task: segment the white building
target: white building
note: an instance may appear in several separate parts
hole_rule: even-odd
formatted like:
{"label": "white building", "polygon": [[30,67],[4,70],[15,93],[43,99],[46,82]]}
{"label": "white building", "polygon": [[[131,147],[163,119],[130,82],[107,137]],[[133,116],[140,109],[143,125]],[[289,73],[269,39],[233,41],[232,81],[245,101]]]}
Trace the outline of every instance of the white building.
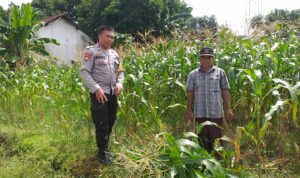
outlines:
{"label": "white building", "polygon": [[91,38],[78,29],[78,25],[66,14],[59,14],[61,15],[53,16],[49,17],[43,20],[45,22],[45,26],[40,29],[36,34],[38,38],[52,38],[57,40],[61,45],[47,44],[45,46],[46,50],[54,57],[59,59],[62,63],[67,65],[71,64],[76,61],[80,61],[82,55],[83,49],[87,46],[91,45],[93,43]]}

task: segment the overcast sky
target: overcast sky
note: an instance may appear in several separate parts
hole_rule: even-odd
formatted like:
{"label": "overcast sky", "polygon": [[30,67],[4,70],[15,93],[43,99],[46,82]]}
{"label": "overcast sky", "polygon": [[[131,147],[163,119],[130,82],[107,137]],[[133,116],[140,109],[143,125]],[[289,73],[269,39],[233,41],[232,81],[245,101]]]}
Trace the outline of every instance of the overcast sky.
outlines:
{"label": "overcast sky", "polygon": [[33,0],[0,0],[0,5],[5,9],[7,9],[9,3],[10,4],[12,2],[13,2],[18,5],[22,4],[23,3],[31,2]]}
{"label": "overcast sky", "polygon": [[207,16],[214,15],[219,23],[217,24],[222,24],[227,25],[236,32],[240,34],[244,34],[246,25],[245,19],[260,13],[264,15],[268,14],[270,12],[276,8],[279,9],[286,9],[291,10],[300,9],[300,0],[184,0],[187,4],[193,8],[192,15],[196,17],[207,15]]}
{"label": "overcast sky", "polygon": [[[278,9],[286,9],[291,10],[300,9],[300,0],[184,0],[187,4],[193,8],[192,15],[198,17],[206,15],[206,16],[215,15],[219,25],[223,24],[228,26],[235,32],[239,34],[244,34],[246,26],[245,19],[257,14],[260,13],[264,15],[268,14],[271,10]],[[19,6],[22,2],[31,2],[31,0],[0,0],[0,4],[3,8],[7,8],[9,3],[13,2]]]}

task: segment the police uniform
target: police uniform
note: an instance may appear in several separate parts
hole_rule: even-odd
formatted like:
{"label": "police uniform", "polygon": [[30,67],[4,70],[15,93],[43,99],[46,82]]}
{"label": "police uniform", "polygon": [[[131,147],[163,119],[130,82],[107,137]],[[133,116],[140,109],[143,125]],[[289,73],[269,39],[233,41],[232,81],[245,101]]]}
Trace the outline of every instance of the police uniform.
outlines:
{"label": "police uniform", "polygon": [[[91,108],[92,118],[95,125],[96,133],[96,142],[100,152],[106,151],[108,146],[109,136],[112,130],[113,125],[116,119],[117,105],[117,98],[115,94],[114,95],[114,90],[117,84],[122,87],[122,83],[124,78],[124,73],[120,63],[120,60],[117,52],[112,49],[107,50],[103,50],[98,44],[96,44],[85,48],[82,60],[81,66],[79,72],[81,77],[90,91],[91,103]],[[96,98],[95,91],[101,87],[104,92],[108,100],[107,102],[103,103],[98,102]]]}

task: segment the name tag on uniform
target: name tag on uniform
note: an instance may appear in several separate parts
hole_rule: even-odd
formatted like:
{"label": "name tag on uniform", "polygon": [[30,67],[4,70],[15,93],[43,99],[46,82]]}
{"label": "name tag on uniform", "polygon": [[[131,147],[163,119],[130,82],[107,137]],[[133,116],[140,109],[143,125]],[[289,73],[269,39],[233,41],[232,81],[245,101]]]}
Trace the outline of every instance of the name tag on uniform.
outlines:
{"label": "name tag on uniform", "polygon": [[107,64],[107,60],[105,58],[104,56],[104,58],[100,58],[99,60],[99,64]]}
{"label": "name tag on uniform", "polygon": [[106,57],[104,53],[100,51],[97,51],[96,53],[96,57],[98,64],[107,64],[107,62]]}

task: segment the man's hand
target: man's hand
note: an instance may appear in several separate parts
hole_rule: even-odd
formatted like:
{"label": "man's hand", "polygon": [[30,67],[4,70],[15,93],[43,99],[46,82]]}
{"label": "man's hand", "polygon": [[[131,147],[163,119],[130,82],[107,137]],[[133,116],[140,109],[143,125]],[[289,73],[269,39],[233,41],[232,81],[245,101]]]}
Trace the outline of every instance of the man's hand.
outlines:
{"label": "man's hand", "polygon": [[114,90],[115,95],[117,96],[121,93],[122,89],[122,85],[120,84],[116,84],[116,86]]}
{"label": "man's hand", "polygon": [[186,119],[189,121],[193,119],[193,111],[189,110],[186,112]]}
{"label": "man's hand", "polygon": [[226,119],[229,120],[229,121],[233,119],[233,114],[231,110],[231,108],[228,108],[226,111]]}
{"label": "man's hand", "polygon": [[97,101],[100,103],[104,103],[108,101],[108,100],[103,91],[102,88],[98,88],[100,89],[97,89],[95,93]]}

